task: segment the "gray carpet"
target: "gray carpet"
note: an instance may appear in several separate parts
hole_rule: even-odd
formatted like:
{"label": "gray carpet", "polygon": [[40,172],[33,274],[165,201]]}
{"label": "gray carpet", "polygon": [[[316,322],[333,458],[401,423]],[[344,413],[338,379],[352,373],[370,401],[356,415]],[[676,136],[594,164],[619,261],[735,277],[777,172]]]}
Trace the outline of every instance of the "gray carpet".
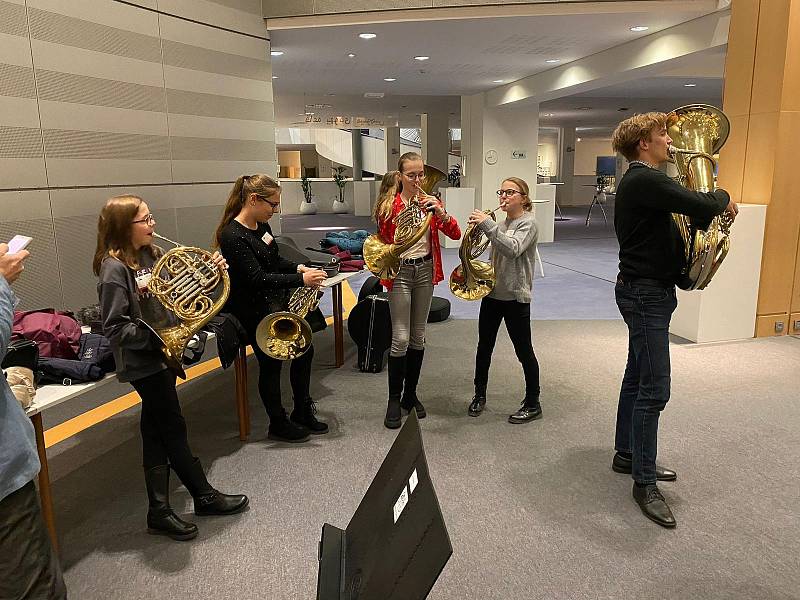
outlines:
{"label": "gray carpet", "polygon": [[[710,345],[673,345],[674,395],[663,417],[660,461],[679,471],[679,481],[661,485],[678,519],[677,530],[663,530],[643,517],[630,497],[631,480],[610,470],[616,395],[625,357],[626,330],[620,321],[535,321],[534,340],[542,368],[544,420],[524,425],[508,425],[506,415],[515,409],[524,389],[508,337],[502,330],[492,369],[487,412],[478,419],[467,417],[476,334],[474,321],[453,320],[430,326],[421,393],[430,415],[421,422],[427,457],[455,551],[429,598],[439,599],[628,598],[779,599],[799,598],[800,526],[797,519],[800,409],[797,402],[796,375],[800,366],[800,340],[789,337]],[[255,367],[251,364],[253,435],[249,444],[238,442],[231,372],[213,374],[180,388],[191,438],[218,488],[250,494],[251,510],[235,517],[196,519],[201,533],[193,542],[178,543],[144,533],[145,498],[140,470],[136,407],[51,449],[56,515],[71,598],[86,600],[173,598],[309,599],[315,597],[317,543],[323,521],[345,527],[396,434],[382,427],[387,374],[361,374],[354,369],[355,349],[347,345],[347,364],[338,370],[331,369],[331,329],[319,336],[312,392],[333,432],[296,447],[264,440],[265,416],[255,393]],[[172,502],[182,514],[189,509],[187,493],[179,487]]]}

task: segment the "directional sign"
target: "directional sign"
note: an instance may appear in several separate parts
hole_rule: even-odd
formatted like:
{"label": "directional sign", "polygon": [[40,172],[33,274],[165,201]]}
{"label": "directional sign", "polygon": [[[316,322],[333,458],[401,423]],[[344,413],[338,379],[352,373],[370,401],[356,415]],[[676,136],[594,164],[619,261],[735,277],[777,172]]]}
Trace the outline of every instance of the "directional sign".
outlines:
{"label": "directional sign", "polygon": [[525,150],[513,150],[511,154],[512,159],[526,159],[527,157],[527,151]]}

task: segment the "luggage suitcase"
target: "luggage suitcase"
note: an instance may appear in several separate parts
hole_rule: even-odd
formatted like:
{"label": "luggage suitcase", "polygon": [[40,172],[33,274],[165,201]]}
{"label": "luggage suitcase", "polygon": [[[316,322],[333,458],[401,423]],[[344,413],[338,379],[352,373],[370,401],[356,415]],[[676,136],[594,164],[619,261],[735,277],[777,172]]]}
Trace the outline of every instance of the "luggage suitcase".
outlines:
{"label": "luggage suitcase", "polygon": [[382,371],[385,363],[386,356],[391,344],[391,323],[388,300],[386,292],[368,296],[353,308],[348,318],[348,329],[351,337],[358,347],[358,367],[360,371],[365,372],[377,373]]}

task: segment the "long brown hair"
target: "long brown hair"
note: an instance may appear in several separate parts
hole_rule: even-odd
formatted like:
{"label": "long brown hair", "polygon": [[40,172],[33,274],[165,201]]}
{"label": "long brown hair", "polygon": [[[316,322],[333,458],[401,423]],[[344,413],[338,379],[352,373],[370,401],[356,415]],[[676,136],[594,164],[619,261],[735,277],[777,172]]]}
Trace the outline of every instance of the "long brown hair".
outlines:
{"label": "long brown hair", "polygon": [[236,181],[230,193],[224,209],[222,219],[214,234],[213,247],[218,248],[221,242],[221,235],[223,230],[241,211],[247,199],[252,193],[267,198],[280,191],[281,187],[272,177],[262,174],[248,176],[240,176]]}
{"label": "long brown hair", "polygon": [[529,196],[529,187],[527,183],[522,179],[517,177],[508,177],[502,180],[505,181],[509,181],[515,183],[519,187],[524,198],[523,205],[524,210],[528,211],[532,211],[532,202]]}
{"label": "long brown hair", "polygon": [[[138,269],[137,252],[132,243],[132,224],[144,200],[140,197],[131,195],[122,195],[108,199],[101,211],[98,221],[97,243],[93,263],[93,271],[95,275],[99,275],[102,262],[108,255],[122,262],[132,269]],[[155,258],[155,250],[152,245],[147,247],[147,251]]]}
{"label": "long brown hair", "polygon": [[392,204],[399,188],[400,182],[400,176],[399,171],[389,171],[383,176],[378,197],[374,209],[373,215],[376,221],[385,220],[391,216],[392,208]]}

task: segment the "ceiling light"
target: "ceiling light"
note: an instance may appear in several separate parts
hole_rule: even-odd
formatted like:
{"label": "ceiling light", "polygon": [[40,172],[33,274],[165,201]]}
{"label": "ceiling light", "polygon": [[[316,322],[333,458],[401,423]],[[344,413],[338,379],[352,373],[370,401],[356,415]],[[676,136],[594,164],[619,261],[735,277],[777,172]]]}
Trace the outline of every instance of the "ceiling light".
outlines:
{"label": "ceiling light", "polygon": [[358,38],[365,39],[373,39],[377,37],[377,34],[373,33],[360,33]]}
{"label": "ceiling light", "polygon": [[492,83],[502,83],[505,81],[503,80],[493,80]]}
{"label": "ceiling light", "polygon": [[415,56],[414,59],[418,61],[424,61],[429,60],[430,57],[426,56]]}
{"label": "ceiling light", "polygon": [[683,87],[696,87],[696,84],[694,83],[688,83],[683,85],[685,86]]}
{"label": "ceiling light", "polygon": [[641,32],[646,31],[650,28],[647,26],[634,26],[630,28],[630,31],[635,32]]}
{"label": "ceiling light", "polygon": [[560,62],[560,59],[548,59],[544,61],[546,62],[544,63],[553,64]]}
{"label": "ceiling light", "polygon": [[583,140],[580,138],[576,138],[577,143],[578,142],[580,142]]}
{"label": "ceiling light", "polygon": [[273,80],[278,78],[278,76],[273,75],[272,78]]}
{"label": "ceiling light", "polygon": [[272,55],[270,56],[281,56],[285,53],[283,51],[277,50],[272,50],[270,54]]}
{"label": "ceiling light", "polygon": [[392,82],[396,81],[396,78],[392,78],[391,77],[387,78],[384,78],[384,81],[388,82]]}
{"label": "ceiling light", "polygon": [[346,55],[350,58],[352,58],[356,57],[356,54],[354,53],[349,53]]}
{"label": "ceiling light", "polygon": [[545,117],[552,117],[553,115],[553,113],[543,113],[542,116]]}
{"label": "ceiling light", "polygon": [[588,107],[584,106],[582,107],[578,107],[577,110],[587,111],[592,109],[590,108],[592,107]]}

